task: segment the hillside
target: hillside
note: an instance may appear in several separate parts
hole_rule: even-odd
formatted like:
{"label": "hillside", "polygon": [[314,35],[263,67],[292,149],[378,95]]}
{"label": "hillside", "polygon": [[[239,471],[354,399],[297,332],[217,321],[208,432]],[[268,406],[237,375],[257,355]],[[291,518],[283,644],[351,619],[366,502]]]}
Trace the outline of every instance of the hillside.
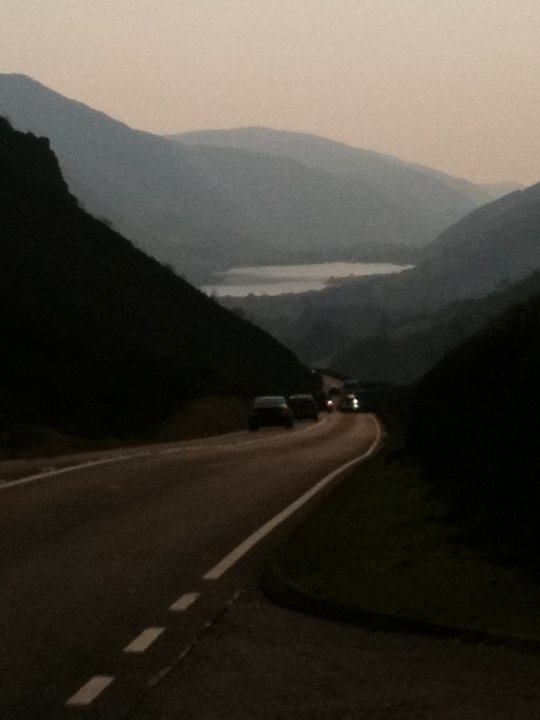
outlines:
{"label": "hillside", "polygon": [[493,199],[495,190],[490,190],[428,168],[401,161],[396,158],[307,134],[279,131],[266,128],[244,128],[232,130],[201,131],[171,136],[181,143],[197,145],[220,146],[291,158],[307,167],[357,179],[384,201],[388,213],[399,220],[405,230],[403,238],[398,235],[395,242],[420,247],[432,241],[439,233],[477,207]]}
{"label": "hillside", "polygon": [[260,392],[285,392],[299,389],[311,376],[292,354],[258,328],[227,311],[128,242],[123,237],[82,210],[69,191],[47,140],[13,130],[7,121],[0,119],[0,217],[3,229],[0,247],[0,316],[1,368],[0,419],[3,433],[16,421],[42,425],[66,432],[92,436],[129,436],[150,431],[189,399],[210,394],[246,396]]}
{"label": "hillside", "polygon": [[327,171],[308,167],[293,159],[250,151],[201,145],[187,145],[182,147],[184,156],[205,181],[214,185],[224,197],[243,212],[251,227],[260,228],[258,253],[250,264],[275,264],[283,258],[300,262],[325,262],[334,260],[367,261],[392,260],[399,259],[405,262],[415,257],[411,250],[417,239],[417,225],[390,206],[384,193],[373,190],[369,183],[351,176],[339,176]]}
{"label": "hillside", "polygon": [[[346,347],[371,338],[365,352],[375,351],[380,355],[397,352],[398,348],[381,342],[381,336],[410,335],[418,318],[422,329],[428,316],[438,312],[446,305],[464,300],[481,298],[496,291],[501,291],[523,280],[540,266],[540,184],[521,191],[517,191],[477,209],[441,234],[433,244],[425,248],[426,259],[412,269],[397,275],[356,279],[329,288],[323,292],[273,298],[235,298],[221,301],[227,306],[238,306],[252,319],[294,349],[307,363],[339,367],[338,362],[347,354],[349,368],[354,359]],[[428,326],[438,322],[435,318],[426,322]],[[435,352],[432,362],[439,356]]]}
{"label": "hillside", "polygon": [[453,517],[465,522],[474,538],[490,537],[490,544],[502,553],[519,553],[538,569],[538,550],[540,539],[537,520],[540,507],[538,484],[540,465],[538,450],[538,409],[540,401],[540,292],[527,301],[511,308],[446,356],[420,380],[415,390],[409,427],[409,445],[425,468],[435,489],[453,508]]}
{"label": "hillside", "polygon": [[211,272],[241,261],[253,240],[250,230],[237,211],[211,184],[202,179],[183,156],[180,148],[162,137],[134,130],[119,122],[78,102],[68,99],[25,76],[0,74],[0,115],[6,116],[17,129],[49,138],[70,189],[93,216],[105,219],[146,252],[171,265],[180,273],[191,279],[207,278]]}
{"label": "hillside", "polygon": [[335,354],[332,359],[332,365],[352,376],[359,376],[368,381],[384,380],[395,384],[406,384],[414,381],[427,371],[450,350],[483,327],[490,321],[508,308],[540,292],[540,272],[536,271],[524,280],[503,290],[491,293],[483,298],[452,303],[431,314],[422,314],[394,324],[388,323],[383,332],[376,333],[369,337],[357,341]]}

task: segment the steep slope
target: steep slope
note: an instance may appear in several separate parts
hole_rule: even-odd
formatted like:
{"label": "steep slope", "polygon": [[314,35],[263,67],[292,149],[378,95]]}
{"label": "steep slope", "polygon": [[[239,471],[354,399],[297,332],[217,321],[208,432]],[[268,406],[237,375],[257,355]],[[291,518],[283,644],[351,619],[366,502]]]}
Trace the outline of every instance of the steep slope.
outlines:
{"label": "steep slope", "polygon": [[72,433],[92,435],[127,435],[148,430],[188,399],[211,393],[245,396],[259,392],[285,392],[299,389],[311,376],[292,354],[259,329],[222,308],[167,269],[135,248],[123,237],[81,210],[66,186],[47,140],[13,130],[7,121],[0,119],[0,220],[3,228],[0,244],[0,324],[1,362],[0,416],[3,427],[18,421],[37,423]]}
{"label": "steep slope", "polygon": [[540,293],[513,307],[449,354],[421,379],[415,391],[409,428],[409,445],[427,469],[437,491],[454,505],[454,515],[469,521],[472,532],[490,536],[492,546],[522,554],[538,568],[540,496],[538,492],[538,478],[540,471],[538,412],[540,401]]}
{"label": "steep slope", "polygon": [[191,278],[207,277],[209,272],[239,262],[251,242],[250,233],[236,209],[220,195],[212,184],[203,180],[182,155],[181,149],[164,138],[135,130],[78,102],[68,99],[25,76],[0,74],[0,114],[8,117],[16,128],[49,138],[70,189],[93,215],[105,218],[140,247],[160,260],[171,264],[181,273]]}
{"label": "steep slope", "polygon": [[433,240],[439,233],[478,206],[493,199],[493,195],[479,186],[424,167],[403,162],[390,156],[348,146],[344,144],[307,134],[279,131],[263,128],[246,128],[231,130],[202,131],[171,136],[181,143],[230,147],[292,158],[307,166],[340,175],[352,176],[362,181],[383,198],[389,211],[401,219],[405,226],[414,230],[412,238],[407,234],[403,241],[419,247]]}
{"label": "steep slope", "polygon": [[400,323],[390,324],[383,331],[362,340],[358,340],[333,356],[331,364],[344,372],[367,381],[383,381],[400,384],[410,383],[426,372],[450,350],[481,329],[490,321],[508,308],[540,292],[540,272],[537,271],[524,280],[504,290],[490,294],[484,298],[451,303],[435,313],[416,316]]}

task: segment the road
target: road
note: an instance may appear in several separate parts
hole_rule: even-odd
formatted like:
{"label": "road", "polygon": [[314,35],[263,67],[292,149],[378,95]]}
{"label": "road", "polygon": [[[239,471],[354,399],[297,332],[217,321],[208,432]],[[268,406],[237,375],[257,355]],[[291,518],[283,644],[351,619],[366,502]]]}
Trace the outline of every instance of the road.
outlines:
{"label": "road", "polygon": [[313,500],[297,509],[275,529],[267,524],[326,478],[331,486],[333,471],[371,451],[381,432],[372,416],[333,413],[317,423],[299,423],[293,431],[269,429],[177,444],[39,462],[0,465],[0,634],[0,717],[4,720],[49,720],[60,718],[95,718],[116,720],[129,717],[151,689],[158,685],[209,626],[222,614],[239,590],[252,582],[275,545]]}

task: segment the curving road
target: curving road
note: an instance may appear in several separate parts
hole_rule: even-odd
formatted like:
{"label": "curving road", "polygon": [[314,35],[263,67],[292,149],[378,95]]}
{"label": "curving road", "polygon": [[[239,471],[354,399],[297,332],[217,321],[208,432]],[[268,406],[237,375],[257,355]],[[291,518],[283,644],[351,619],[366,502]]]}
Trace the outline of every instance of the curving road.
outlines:
{"label": "curving road", "polygon": [[150,689],[161,681],[208,625],[216,620],[234,594],[256,576],[272,548],[304,510],[340,475],[334,471],[373,451],[381,434],[373,416],[333,414],[316,423],[299,423],[293,431],[266,428],[255,434],[242,432],[210,439],[41,462],[0,464],[0,679],[0,717],[12,720],[45,720],[49,718],[128,718]]}

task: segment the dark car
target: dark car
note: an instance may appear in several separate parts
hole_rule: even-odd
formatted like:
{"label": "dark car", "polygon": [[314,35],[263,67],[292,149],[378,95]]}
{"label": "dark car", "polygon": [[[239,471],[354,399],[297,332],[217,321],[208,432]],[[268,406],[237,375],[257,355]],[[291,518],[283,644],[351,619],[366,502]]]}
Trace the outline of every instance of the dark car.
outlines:
{"label": "dark car", "polygon": [[315,421],[319,420],[319,409],[314,397],[310,394],[297,394],[289,397],[288,403],[293,413],[295,419],[311,419]]}
{"label": "dark car", "polygon": [[343,383],[343,395],[352,394],[357,394],[360,389],[360,381],[355,378],[346,378]]}
{"label": "dark car", "polygon": [[358,399],[355,394],[349,393],[342,397],[341,401],[339,405],[339,410],[342,412],[360,412],[360,403]]}
{"label": "dark car", "polygon": [[269,426],[280,425],[288,428],[292,428],[294,424],[294,418],[293,413],[284,396],[260,396],[255,398],[252,404],[249,422],[249,431],[257,431],[262,426]]}

